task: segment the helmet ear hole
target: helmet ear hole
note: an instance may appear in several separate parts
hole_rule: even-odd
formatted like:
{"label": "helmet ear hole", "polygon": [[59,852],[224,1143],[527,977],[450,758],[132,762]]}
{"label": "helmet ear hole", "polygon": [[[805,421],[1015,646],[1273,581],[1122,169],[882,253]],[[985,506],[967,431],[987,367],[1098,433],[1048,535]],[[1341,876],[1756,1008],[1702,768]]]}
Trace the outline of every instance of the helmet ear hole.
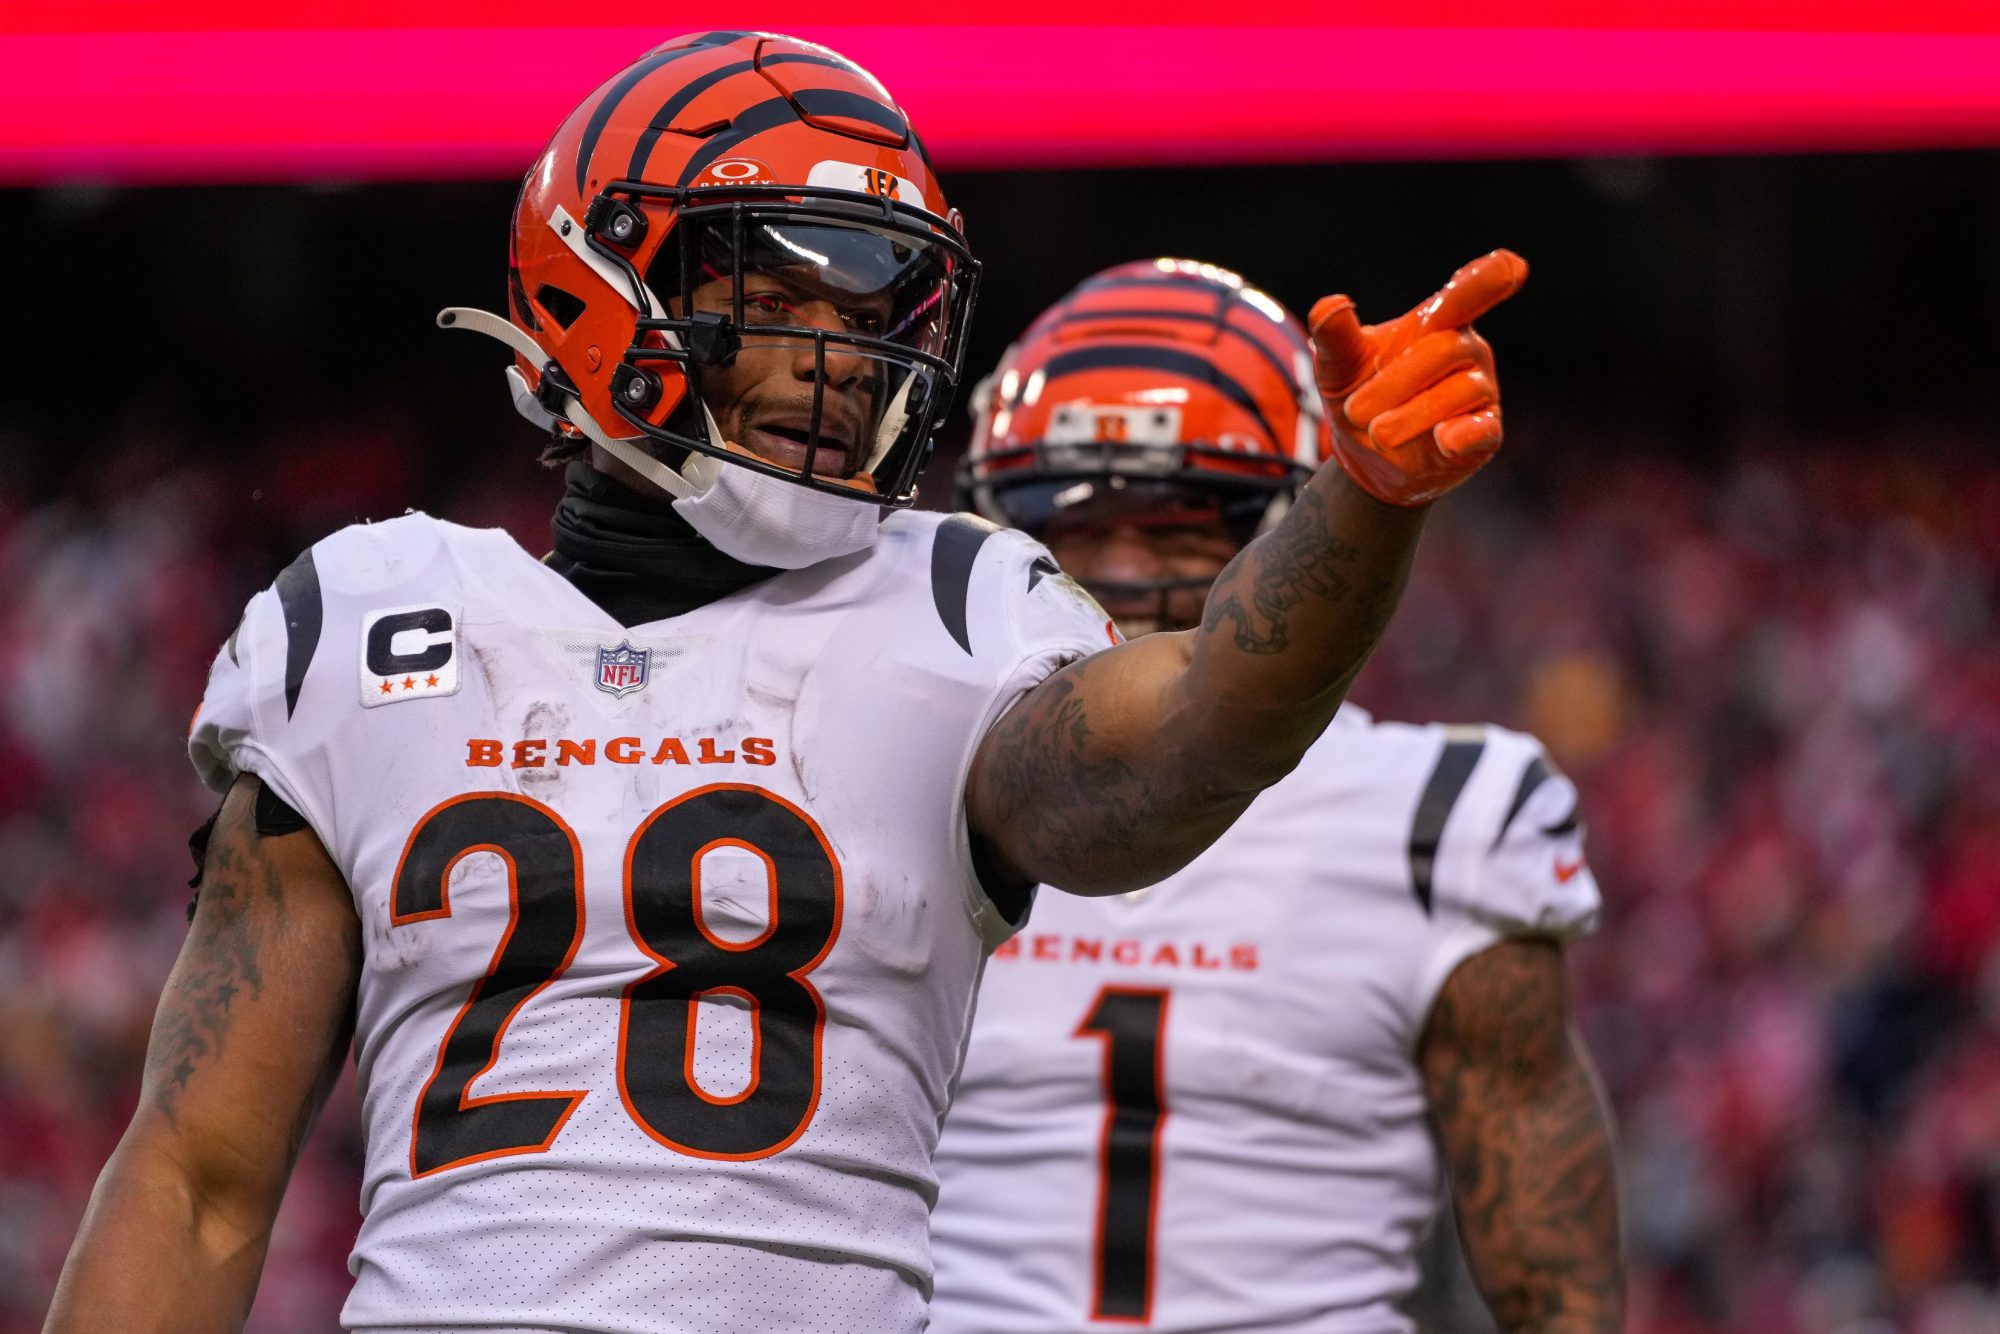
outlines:
{"label": "helmet ear hole", "polygon": [[567,291],[549,284],[544,284],[536,290],[535,303],[560,327],[566,330],[584,313],[585,307],[584,301]]}

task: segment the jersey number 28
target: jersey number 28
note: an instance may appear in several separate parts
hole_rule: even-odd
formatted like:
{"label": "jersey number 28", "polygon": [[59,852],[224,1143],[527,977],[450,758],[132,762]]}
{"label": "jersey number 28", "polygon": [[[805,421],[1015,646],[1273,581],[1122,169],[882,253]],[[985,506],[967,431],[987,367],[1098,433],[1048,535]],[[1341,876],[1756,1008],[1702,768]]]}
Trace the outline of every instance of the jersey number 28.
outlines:
{"label": "jersey number 28", "polygon": [[[623,894],[627,931],[657,967],[626,987],[621,998],[617,1072],[622,1104],[639,1127],[670,1150],[701,1157],[748,1161],[778,1153],[802,1134],[817,1105],[825,1004],[807,977],[829,952],[841,926],[841,872],[822,831],[804,811],[758,787],[720,783],[687,793],[653,811],[635,830],[624,855]],[[582,856],[575,831],[547,805],[514,793],[473,793],[446,801],[423,816],[408,840],[394,880],[391,922],[395,927],[452,915],[448,883],[458,861],[477,852],[495,853],[507,869],[509,919],[489,966],[448,1028],[415,1114],[410,1169],[418,1177],[494,1157],[547,1150],[587,1090],[472,1094],[471,1084],[494,1066],[504,1031],[528,1000],[563,976],[583,939]],[[713,934],[702,920],[701,867],[705,854],[723,845],[746,849],[766,862],[771,890],[768,927],[751,940],[730,941]],[[749,1082],[734,1095],[711,1095],[694,1078],[695,1021],[702,996],[730,992],[748,1005],[753,1026]]]}

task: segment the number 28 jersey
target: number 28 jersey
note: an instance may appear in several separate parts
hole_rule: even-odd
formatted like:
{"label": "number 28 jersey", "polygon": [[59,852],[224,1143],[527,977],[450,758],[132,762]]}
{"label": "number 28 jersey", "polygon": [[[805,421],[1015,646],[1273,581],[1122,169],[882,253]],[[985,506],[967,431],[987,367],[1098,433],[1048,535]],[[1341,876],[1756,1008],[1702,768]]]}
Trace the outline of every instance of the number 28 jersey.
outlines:
{"label": "number 28 jersey", "polygon": [[1248,1330],[1372,1334],[1411,1329],[1398,1307],[1417,1284],[1416,1246],[1435,1215],[1441,1177],[1416,1056],[1431,1005],[1453,969],[1473,954],[1513,934],[1573,935],[1595,925],[1600,898],[1583,857],[1574,786],[1547,764],[1533,739],[1504,729],[1376,724],[1350,705],[1300,763],[1190,866],[1146,891],[1098,900],[1043,894],[1024,930],[1000,948],[987,971],[961,1082],[939,1149],[933,1334],[1052,1334],[1136,1325],[1177,1334]]}
{"label": "number 28 jersey", "polygon": [[1108,644],[1104,613],[1031,542],[967,516],[892,515],[871,551],[773,578],[670,620],[623,628],[502,532],[469,530],[419,515],[345,530],[318,543],[255,600],[216,663],[190,748],[212,787],[253,772],[309,821],[349,884],[365,942],[356,1038],[368,1148],[348,1326],[641,1331],[919,1329],[929,1284],[930,1161],[985,956],[1012,928],[974,879],[963,813],[964,777],[980,737],[1012,700],[1060,665]]}

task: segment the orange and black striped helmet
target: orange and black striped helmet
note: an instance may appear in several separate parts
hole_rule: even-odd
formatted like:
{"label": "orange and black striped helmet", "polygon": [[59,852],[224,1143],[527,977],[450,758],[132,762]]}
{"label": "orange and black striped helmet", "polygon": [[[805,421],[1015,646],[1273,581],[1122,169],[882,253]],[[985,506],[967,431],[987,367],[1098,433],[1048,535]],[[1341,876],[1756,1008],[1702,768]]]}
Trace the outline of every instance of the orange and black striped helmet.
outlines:
{"label": "orange and black striped helmet", "polygon": [[[497,327],[519,354],[517,401],[559,431],[655,442],[649,452],[678,468],[692,451],[815,488],[885,505],[906,505],[957,384],[978,271],[917,134],[882,86],[866,71],[826,48],[768,33],[710,32],[670,39],[605,83],[569,116],[531,169],[519,197],[512,235],[509,320],[533,346]],[[817,370],[809,423],[794,424],[806,461],[791,467],[725,442],[704,402],[703,376],[718,376],[743,350],[776,343],[813,348]],[[788,318],[790,305],[745,306],[746,277],[775,274],[840,307],[836,325]],[[865,364],[863,409],[823,410],[828,355]],[[813,453],[838,445],[847,463],[833,472],[813,467]]]}
{"label": "orange and black striped helmet", "polygon": [[958,476],[961,503],[994,520],[1037,533],[1066,512],[1084,514],[1118,491],[1140,505],[1193,501],[1219,508],[1243,541],[1278,512],[1328,453],[1329,427],[1315,382],[1308,334],[1280,304],[1229,270],[1193,261],[1164,258],[1118,265],[1088,278],[1036,320],[974,393],[975,431]]}

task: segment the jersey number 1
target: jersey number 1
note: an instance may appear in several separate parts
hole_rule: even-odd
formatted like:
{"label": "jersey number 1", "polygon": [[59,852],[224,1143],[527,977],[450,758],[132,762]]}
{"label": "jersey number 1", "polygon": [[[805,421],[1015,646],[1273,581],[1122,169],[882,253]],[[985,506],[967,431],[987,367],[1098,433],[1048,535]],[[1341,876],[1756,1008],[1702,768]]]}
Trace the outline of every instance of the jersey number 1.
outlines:
{"label": "jersey number 1", "polygon": [[1092,1309],[1093,1320],[1149,1322],[1153,1283],[1160,1135],[1166,1116],[1163,1071],[1163,1036],[1170,993],[1164,990],[1105,986],[1075,1034],[1104,1042],[1102,1077],[1106,1106],[1101,1152]]}
{"label": "jersey number 1", "polygon": [[[627,846],[623,891],[626,921],[633,940],[658,966],[626,988],[621,1000],[617,1073],[622,1104],[642,1130],[670,1149],[695,1156],[743,1160],[776,1154],[803,1134],[817,1104],[825,1006],[806,976],[824,959],[840,930],[840,871],[823,834],[804,811],[755,786],[715,785],[676,797],[642,822]],[[392,888],[392,926],[451,916],[449,878],[458,861],[476,852],[496,853],[507,869],[510,917],[488,968],[449,1027],[418,1100],[410,1169],[418,1177],[482,1159],[547,1150],[586,1090],[472,1095],[471,1085],[494,1066],[505,1030],[529,999],[563,976],[582,941],[584,918],[582,858],[576,834],[552,809],[528,797],[477,792],[442,803],[419,821],[406,846]],[[768,927],[751,940],[732,942],[711,934],[701,918],[701,868],[704,855],[718,846],[741,847],[764,859],[772,885]],[[746,1001],[753,1023],[750,1081],[735,1095],[711,1095],[694,1078],[694,1040],[699,1001],[709,993],[730,993]]]}

